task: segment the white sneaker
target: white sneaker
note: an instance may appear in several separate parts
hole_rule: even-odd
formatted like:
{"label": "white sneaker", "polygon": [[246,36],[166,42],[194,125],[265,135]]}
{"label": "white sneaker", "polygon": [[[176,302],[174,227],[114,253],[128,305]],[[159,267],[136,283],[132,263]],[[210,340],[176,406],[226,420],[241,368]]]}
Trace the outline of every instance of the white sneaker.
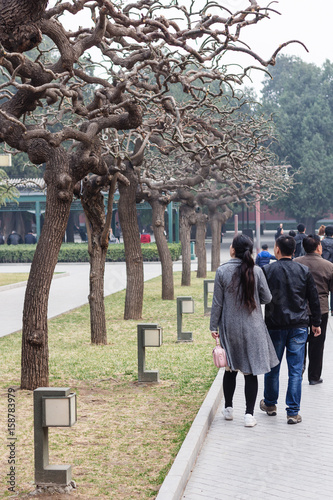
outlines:
{"label": "white sneaker", "polygon": [[246,414],[244,419],[244,423],[245,427],[254,427],[257,423],[257,422],[253,415],[249,414]]}
{"label": "white sneaker", "polygon": [[227,407],[222,410],[222,412],[224,416],[225,420],[233,420],[233,407]]}

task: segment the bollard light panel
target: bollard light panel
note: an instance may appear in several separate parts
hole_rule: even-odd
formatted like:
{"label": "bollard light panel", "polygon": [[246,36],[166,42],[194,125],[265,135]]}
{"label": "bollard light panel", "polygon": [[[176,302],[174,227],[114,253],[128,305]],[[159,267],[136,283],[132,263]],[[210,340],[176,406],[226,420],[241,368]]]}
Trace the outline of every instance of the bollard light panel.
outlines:
{"label": "bollard light panel", "polygon": [[210,293],[214,293],[214,281],[209,281],[207,284],[207,292]]}
{"label": "bollard light panel", "polygon": [[159,347],[161,346],[163,342],[162,335],[162,329],[160,326],[159,328],[153,329],[144,329],[143,344],[144,347]]}
{"label": "bollard light panel", "polygon": [[181,305],[182,303],[182,314],[190,314],[194,313],[194,300],[190,299],[192,300],[182,300]]}
{"label": "bollard light panel", "polygon": [[70,427],[74,425],[77,420],[76,397],[76,393],[72,393],[67,396],[63,397],[43,397],[43,420],[42,427]]}
{"label": "bollard light panel", "polygon": [[12,166],[12,157],[11,153],[7,154],[0,154],[0,167],[8,167]]}

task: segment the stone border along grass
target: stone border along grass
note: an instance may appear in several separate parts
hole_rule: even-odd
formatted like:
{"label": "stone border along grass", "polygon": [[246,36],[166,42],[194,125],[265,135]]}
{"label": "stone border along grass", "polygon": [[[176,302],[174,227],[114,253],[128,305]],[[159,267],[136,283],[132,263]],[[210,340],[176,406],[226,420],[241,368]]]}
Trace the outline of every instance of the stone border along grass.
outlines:
{"label": "stone border along grass", "polygon": [[223,395],[222,380],[224,370],[220,370],[214,381],[189,431],[177,455],[175,460],[158,493],[156,500],[179,500],[185,488],[198,455],[203,444],[210,426],[213,420]]}
{"label": "stone border along grass", "polygon": [[[78,395],[78,423],[71,429],[52,429],[50,437],[50,463],[68,463],[73,465],[73,478],[79,487],[71,495],[82,500],[94,498],[120,500],[149,500],[156,497],[216,376],[217,371],[212,361],[212,349],[214,345],[209,332],[209,317],[203,315],[203,281],[192,272],[192,287],[180,287],[181,273],[175,273],[175,296],[190,295],[195,299],[195,313],[184,317],[183,325],[186,330],[193,332],[194,343],[177,343],[176,301],[161,301],[161,277],[146,282],[143,316],[142,321],[123,321],[125,290],[109,296],[105,299],[108,334],[108,346],[92,346],[90,342],[89,323],[89,306],[84,306],[49,321],[50,373],[49,387],[70,387]],[[18,492],[21,496],[33,490],[33,456],[32,393],[28,391],[16,391],[19,471]],[[147,348],[146,369],[159,370],[161,384],[137,384],[137,322],[157,323],[163,327],[163,345],[159,348]],[[5,406],[6,388],[19,385],[21,340],[19,332],[0,339],[0,349],[2,356],[0,403]],[[6,461],[0,464],[0,494],[6,491]],[[213,278],[213,273],[208,273],[207,278]]]}

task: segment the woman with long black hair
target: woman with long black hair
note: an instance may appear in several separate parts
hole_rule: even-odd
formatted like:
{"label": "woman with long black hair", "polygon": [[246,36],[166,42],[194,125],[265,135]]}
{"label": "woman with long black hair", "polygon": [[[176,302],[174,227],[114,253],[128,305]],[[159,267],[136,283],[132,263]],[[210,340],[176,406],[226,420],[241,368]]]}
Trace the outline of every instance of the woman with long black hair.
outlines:
{"label": "woman with long black hair", "polygon": [[225,370],[223,380],[223,386],[225,401],[225,406],[223,413],[226,420],[233,420],[233,397],[236,385],[236,378],[238,371],[243,372],[245,379],[245,391],[246,407],[244,425],[249,428],[257,424],[253,415],[258,389],[257,375],[266,373],[279,363],[275,350],[267,330],[263,317],[260,304],[270,303],[272,297],[263,272],[261,268],[255,265],[252,255],[253,243],[249,237],[242,235],[236,235],[230,247],[230,260],[219,267],[216,273],[210,323],[211,334],[214,339],[220,337],[220,341],[227,354],[228,366]]}

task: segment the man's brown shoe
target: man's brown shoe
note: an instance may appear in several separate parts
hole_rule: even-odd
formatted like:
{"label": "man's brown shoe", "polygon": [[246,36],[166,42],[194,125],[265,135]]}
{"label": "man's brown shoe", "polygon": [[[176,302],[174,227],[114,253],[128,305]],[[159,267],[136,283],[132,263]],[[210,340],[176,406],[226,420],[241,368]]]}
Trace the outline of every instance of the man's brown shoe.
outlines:
{"label": "man's brown shoe", "polygon": [[290,424],[296,424],[302,422],[302,418],[301,415],[297,414],[298,415],[287,415],[287,423]]}
{"label": "man's brown shoe", "polygon": [[271,406],[267,406],[265,403],[264,399],[263,398],[260,402],[260,409],[265,412],[270,416],[276,416],[277,414],[277,409],[276,405]]}

